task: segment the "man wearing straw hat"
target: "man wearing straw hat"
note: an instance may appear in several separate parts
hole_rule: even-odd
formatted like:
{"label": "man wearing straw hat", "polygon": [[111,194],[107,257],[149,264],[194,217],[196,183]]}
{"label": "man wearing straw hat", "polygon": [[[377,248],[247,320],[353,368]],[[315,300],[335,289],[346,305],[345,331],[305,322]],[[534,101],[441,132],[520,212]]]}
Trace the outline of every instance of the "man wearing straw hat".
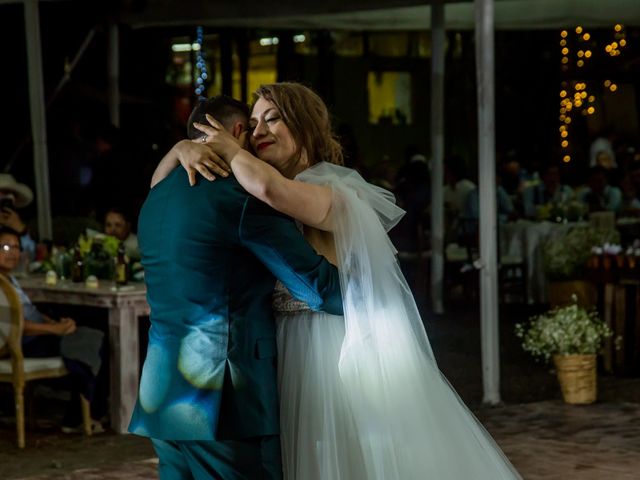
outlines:
{"label": "man wearing straw hat", "polygon": [[0,226],[5,226],[16,232],[20,235],[20,240],[22,251],[27,253],[29,258],[33,258],[35,254],[35,243],[31,237],[25,224],[15,209],[25,207],[31,203],[33,199],[33,194],[31,189],[26,185],[22,183],[18,183],[12,175],[5,173],[0,173]]}

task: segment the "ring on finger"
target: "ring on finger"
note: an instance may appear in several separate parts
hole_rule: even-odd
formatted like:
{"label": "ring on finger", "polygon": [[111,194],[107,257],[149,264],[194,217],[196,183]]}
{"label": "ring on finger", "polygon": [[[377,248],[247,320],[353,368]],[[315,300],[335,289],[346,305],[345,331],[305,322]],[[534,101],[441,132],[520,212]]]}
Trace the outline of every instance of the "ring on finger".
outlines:
{"label": "ring on finger", "polygon": [[203,137],[202,138],[202,143],[206,143],[207,141],[207,137],[205,136]]}

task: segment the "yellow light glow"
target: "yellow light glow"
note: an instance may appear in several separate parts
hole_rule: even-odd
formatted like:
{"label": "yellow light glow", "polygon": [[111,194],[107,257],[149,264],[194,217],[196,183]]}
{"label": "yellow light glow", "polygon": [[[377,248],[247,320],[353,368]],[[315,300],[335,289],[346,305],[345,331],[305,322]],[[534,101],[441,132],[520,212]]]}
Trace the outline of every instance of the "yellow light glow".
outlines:
{"label": "yellow light glow", "polygon": [[579,99],[577,101],[576,99],[575,105],[576,107],[580,107],[581,106],[583,102]]}
{"label": "yellow light glow", "polygon": [[562,132],[567,130],[567,127],[564,125],[563,125],[559,127],[559,131]]}
{"label": "yellow light glow", "polygon": [[565,47],[567,43],[565,39],[562,39],[560,42],[560,46],[564,47],[564,45]]}
{"label": "yellow light glow", "polygon": [[587,111],[590,115],[594,113],[595,113],[595,108],[591,106],[592,107],[588,107]]}
{"label": "yellow light glow", "polygon": [[566,138],[568,135],[568,131],[564,130],[566,131],[562,131],[561,133],[561,137],[563,138]]}
{"label": "yellow light glow", "polygon": [[618,44],[617,42],[613,42],[611,45],[612,49],[616,49],[618,48]]}
{"label": "yellow light glow", "polygon": [[586,50],[585,53],[585,58],[590,58],[592,56],[592,52],[590,50]]}
{"label": "yellow light glow", "polygon": [[604,86],[607,87],[609,87],[610,86],[612,82],[609,80],[605,80],[604,82]]}
{"label": "yellow light glow", "polygon": [[571,119],[570,117],[566,117],[564,121],[564,123],[568,125],[569,124],[571,123]]}
{"label": "yellow light glow", "polygon": [[559,116],[559,120],[562,122],[564,122],[566,119],[567,118],[566,115],[562,114]]}
{"label": "yellow light glow", "polygon": [[567,64],[569,59],[567,58],[569,57],[563,57],[562,59],[562,63],[565,64]]}
{"label": "yellow light glow", "polygon": [[579,50],[577,53],[577,56],[581,58],[584,56],[584,52],[583,50]]}
{"label": "yellow light glow", "polygon": [[609,88],[611,92],[615,92],[617,89],[618,88],[616,84],[611,84]]}
{"label": "yellow light glow", "polygon": [[590,39],[590,35],[589,33],[585,33],[582,38],[583,38],[584,41],[588,41]]}
{"label": "yellow light glow", "polygon": [[572,109],[572,103],[567,103],[566,108],[569,113]]}
{"label": "yellow light glow", "polygon": [[580,95],[582,99],[588,98],[587,97],[587,93],[586,91],[582,91]]}
{"label": "yellow light glow", "polygon": [[581,34],[583,30],[584,29],[580,26],[577,26],[575,30],[576,34]]}
{"label": "yellow light glow", "polygon": [[567,111],[566,108],[561,108],[560,111],[561,114],[566,114]]}
{"label": "yellow light glow", "polygon": [[575,89],[578,91],[582,89],[582,84],[579,82],[575,84]]}
{"label": "yellow light glow", "polygon": [[619,43],[621,47],[622,47],[626,46],[626,42],[627,43],[625,39],[621,39]]}
{"label": "yellow light glow", "polygon": [[560,97],[562,98],[566,97],[567,93],[566,90],[561,90],[560,93]]}
{"label": "yellow light glow", "polygon": [[588,97],[588,101],[592,103],[593,102],[595,101],[595,96],[591,95]]}
{"label": "yellow light glow", "polygon": [[621,24],[617,24],[614,27],[614,29],[616,32],[620,32],[622,29],[623,28]]}
{"label": "yellow light glow", "polygon": [[569,53],[569,49],[565,47],[565,48],[562,49],[561,52],[563,55],[567,55]]}
{"label": "yellow light glow", "polygon": [[563,162],[568,163],[571,161],[571,157],[569,155],[565,155],[563,158]]}
{"label": "yellow light glow", "polygon": [[612,51],[612,47],[611,45],[607,45],[605,48],[605,50],[608,54],[609,53]]}
{"label": "yellow light glow", "polygon": [[562,38],[566,38],[568,34],[569,33],[565,30],[562,30],[560,34]]}
{"label": "yellow light glow", "polygon": [[567,148],[569,144],[570,143],[566,140],[564,140],[561,142],[561,146],[564,148]]}
{"label": "yellow light glow", "polygon": [[579,67],[583,67],[584,65],[584,61],[582,60],[578,60],[577,62],[577,66]]}

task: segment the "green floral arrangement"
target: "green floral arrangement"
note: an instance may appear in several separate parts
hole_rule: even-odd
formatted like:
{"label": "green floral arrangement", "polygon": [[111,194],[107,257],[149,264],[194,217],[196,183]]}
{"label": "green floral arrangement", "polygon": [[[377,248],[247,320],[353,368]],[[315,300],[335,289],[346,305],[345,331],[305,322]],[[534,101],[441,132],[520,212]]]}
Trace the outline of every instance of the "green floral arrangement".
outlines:
{"label": "green floral arrangement", "polygon": [[533,355],[547,361],[554,355],[591,354],[597,354],[602,347],[605,340],[614,334],[610,328],[598,318],[597,312],[577,306],[577,298],[573,296],[574,303],[564,307],[556,308],[544,314],[532,317],[527,323],[518,323],[515,327],[517,336],[523,339],[523,349]]}
{"label": "green floral arrangement", "polygon": [[78,247],[83,258],[92,250],[94,244],[99,244],[101,250],[103,250],[111,257],[116,257],[120,241],[115,237],[103,234],[96,234],[98,235],[91,236],[81,235],[78,240]]}
{"label": "green floral arrangement", "polygon": [[614,230],[602,230],[587,226],[571,228],[561,236],[555,236],[544,243],[543,255],[545,272],[551,280],[563,280],[582,279],[583,275],[594,246],[609,243],[619,243],[619,233]]}

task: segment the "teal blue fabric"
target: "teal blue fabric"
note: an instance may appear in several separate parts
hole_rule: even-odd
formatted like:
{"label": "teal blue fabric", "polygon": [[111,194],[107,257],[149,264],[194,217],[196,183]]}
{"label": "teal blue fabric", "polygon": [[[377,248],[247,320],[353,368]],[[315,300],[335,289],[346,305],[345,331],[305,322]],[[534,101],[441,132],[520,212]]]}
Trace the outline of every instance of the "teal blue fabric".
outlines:
{"label": "teal blue fabric", "polygon": [[164,440],[189,440],[238,439],[279,433],[276,375],[276,341],[271,302],[275,279],[280,279],[296,297],[314,309],[342,315],[342,304],[337,270],[316,253],[306,242],[292,220],[247,194],[233,177],[201,182],[190,188],[185,171],[179,167],[151,190],[140,213],[138,233],[151,313],[148,351],[142,372],[138,399],[129,428],[132,433]]}
{"label": "teal blue fabric", "polygon": [[169,441],[152,439],[153,446],[159,458],[158,468],[160,480],[254,480],[258,479],[267,480],[276,480],[282,478],[282,470],[280,440],[279,436],[275,435],[244,440],[210,441]]}

